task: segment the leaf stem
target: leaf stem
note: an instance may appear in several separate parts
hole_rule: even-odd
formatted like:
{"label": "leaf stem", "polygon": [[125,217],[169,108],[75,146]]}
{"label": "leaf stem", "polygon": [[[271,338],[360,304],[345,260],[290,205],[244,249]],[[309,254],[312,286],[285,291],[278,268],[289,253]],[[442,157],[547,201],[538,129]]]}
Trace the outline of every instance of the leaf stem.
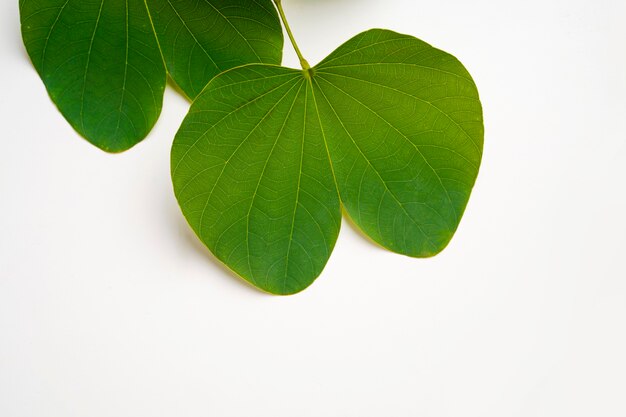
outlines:
{"label": "leaf stem", "polygon": [[287,20],[287,19],[282,6],[282,0],[274,0],[274,4],[275,3],[282,21],[284,25],[293,47],[300,61],[301,66],[305,73],[305,75],[309,73],[311,68],[309,64],[302,54],[296,42]]}

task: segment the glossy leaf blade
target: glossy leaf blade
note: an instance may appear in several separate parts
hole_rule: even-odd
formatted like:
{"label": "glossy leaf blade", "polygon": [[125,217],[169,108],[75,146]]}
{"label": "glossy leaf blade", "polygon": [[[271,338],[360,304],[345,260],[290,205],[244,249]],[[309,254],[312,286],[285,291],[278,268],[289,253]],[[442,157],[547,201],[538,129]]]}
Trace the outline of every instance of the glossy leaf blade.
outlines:
{"label": "glossy leaf blade", "polygon": [[475,84],[462,64],[452,56],[412,37],[384,30],[372,30],[356,36],[339,48],[315,68],[313,81],[324,132],[328,138],[331,157],[342,201],[351,218],[372,239],[392,251],[416,257],[432,256],[441,251],[453,236],[468,201],[481,161],[483,138],[482,110]]}
{"label": "glossy leaf blade", "polygon": [[311,86],[299,71],[266,65],[250,65],[231,70],[216,77],[195,101],[177,135],[172,148],[172,174],[176,196],[186,218],[199,237],[221,261],[255,286],[275,294],[291,294],[306,288],[321,272],[329,257],[337,237],[340,223],[340,205],[312,96]]}
{"label": "glossy leaf blade", "polygon": [[65,117],[77,131],[95,145],[106,151],[115,152],[126,150],[144,138],[157,120],[161,110],[166,73],[145,5],[142,1],[130,0],[93,1],[89,0],[21,0],[20,7],[23,39],[32,62],[43,80],[52,99]]}
{"label": "glossy leaf blade", "polygon": [[276,10],[270,0],[146,0],[149,8],[168,70],[173,79],[190,98],[195,98],[212,78],[221,72],[237,66],[252,63],[280,64],[282,57],[283,38],[281,25]]}

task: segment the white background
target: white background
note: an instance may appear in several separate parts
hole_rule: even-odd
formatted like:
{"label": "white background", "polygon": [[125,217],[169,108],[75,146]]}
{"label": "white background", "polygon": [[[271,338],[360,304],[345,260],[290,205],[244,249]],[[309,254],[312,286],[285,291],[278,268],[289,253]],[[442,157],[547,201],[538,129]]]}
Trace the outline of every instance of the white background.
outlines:
{"label": "white background", "polygon": [[[621,416],[626,414],[626,79],[626,3],[622,0],[431,1],[413,0],[283,0],[304,55],[314,64],[354,34],[373,26],[411,34],[456,55],[472,73],[481,93],[486,123],[485,150],[481,171],[462,224],[449,247],[434,259],[418,260],[391,254],[368,243],[345,221],[335,250],[324,273],[307,291],[292,297],[271,297],[250,287],[220,267],[187,226],[174,199],[169,174],[169,146],[189,104],[170,89],[166,94],[162,117],[147,140],[123,155],[107,155],[78,137],[57,112],[23,50],[20,37],[17,0],[2,0],[0,15],[0,139],[0,417],[150,417],[165,416],[258,417]],[[298,65],[291,48],[287,45],[285,64]]]}

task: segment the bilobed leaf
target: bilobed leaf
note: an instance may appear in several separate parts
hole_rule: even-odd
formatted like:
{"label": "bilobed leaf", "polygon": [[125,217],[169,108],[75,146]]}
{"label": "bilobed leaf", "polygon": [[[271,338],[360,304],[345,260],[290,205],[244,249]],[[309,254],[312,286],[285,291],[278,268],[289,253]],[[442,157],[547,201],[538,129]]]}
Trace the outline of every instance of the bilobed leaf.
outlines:
{"label": "bilobed leaf", "polygon": [[481,159],[483,135],[482,112],[476,87],[466,69],[454,57],[414,38],[384,30],[370,30],[354,37],[314,68],[302,71],[267,65],[250,65],[233,69],[216,77],[197,98],[177,135],[172,148],[172,176],[177,199],[192,228],[215,255],[238,274],[261,289],[276,294],[290,294],[306,288],[321,272],[335,243],[340,221],[339,199],[356,224],[375,241],[393,251],[415,257],[433,256],[446,246],[458,226],[477,175]]}
{"label": "bilobed leaf", "polygon": [[221,70],[253,62],[280,63],[282,47],[282,30],[276,13],[268,0],[222,0],[218,1],[172,0],[20,0],[20,9],[23,39],[29,55],[51,97],[67,120],[78,132],[95,145],[109,152],[123,151],[138,143],[148,134],[160,114],[167,70],[190,98]]}

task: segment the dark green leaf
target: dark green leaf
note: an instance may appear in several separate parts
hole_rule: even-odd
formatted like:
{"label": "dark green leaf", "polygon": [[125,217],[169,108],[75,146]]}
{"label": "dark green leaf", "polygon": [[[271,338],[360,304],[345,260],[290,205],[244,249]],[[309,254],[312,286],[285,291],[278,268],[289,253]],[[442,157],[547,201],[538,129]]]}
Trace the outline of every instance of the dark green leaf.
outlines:
{"label": "dark green leaf", "polygon": [[414,38],[383,30],[372,30],[354,37],[312,70],[301,71],[266,65],[250,65],[230,70],[215,78],[196,100],[177,135],[172,150],[172,173],[175,192],[185,217],[201,239],[221,261],[256,286],[274,294],[287,294],[303,290],[319,275],[333,247],[339,227],[340,213],[337,193],[350,216],[370,238],[392,251],[416,257],[433,256],[445,247],[456,230],[477,175],[481,159],[483,135],[482,112],[475,85],[467,71],[454,57]]}
{"label": "dark green leaf", "polygon": [[259,63],[280,64],[282,56],[283,35],[276,10],[269,0],[147,0],[156,31],[168,70],[173,79],[190,98],[195,98],[211,78],[225,70],[248,63]]}
{"label": "dark green leaf", "polygon": [[145,0],[20,0],[20,11],[24,43],[34,65],[44,82],[52,99],[65,117],[78,132],[98,147],[111,152],[124,151],[143,139],[153,127],[160,113],[166,80],[165,62],[174,79],[191,98],[214,76],[221,70],[252,62],[279,63],[282,49],[282,31],[276,14],[269,0],[176,1],[170,0],[149,2],[154,9],[152,18]]}
{"label": "dark green leaf", "polygon": [[160,112],[166,79],[166,74],[144,2],[69,0],[23,0],[21,4],[23,38],[32,62],[42,78],[52,99],[66,118],[78,132],[100,148],[112,152],[122,151],[129,148],[142,139],[150,130],[156,121]]}

